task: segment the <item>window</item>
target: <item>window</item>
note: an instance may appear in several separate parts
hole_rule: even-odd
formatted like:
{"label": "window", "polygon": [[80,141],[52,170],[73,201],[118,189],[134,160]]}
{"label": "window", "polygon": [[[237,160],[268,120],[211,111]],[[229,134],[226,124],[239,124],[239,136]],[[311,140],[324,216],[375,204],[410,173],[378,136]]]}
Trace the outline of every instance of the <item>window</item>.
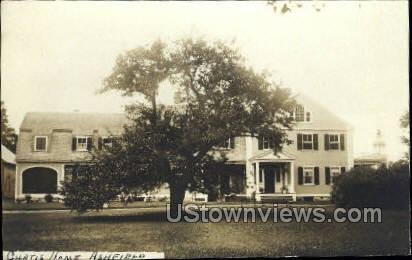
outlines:
{"label": "window", "polygon": [[314,168],[312,167],[304,167],[303,170],[303,184],[306,185],[313,185],[314,183]]}
{"label": "window", "polygon": [[259,150],[266,149],[272,149],[273,147],[273,138],[265,136],[262,136],[258,138],[258,148]]}
{"label": "window", "polygon": [[310,134],[304,134],[302,135],[303,141],[303,149],[312,149],[313,147],[313,142],[312,135]]}
{"label": "window", "polygon": [[329,149],[332,150],[339,150],[339,135],[335,134],[331,135],[329,135]]}
{"label": "window", "polygon": [[335,183],[336,177],[339,176],[340,172],[340,167],[331,167],[330,170],[330,184],[331,184]]}
{"label": "window", "polygon": [[300,150],[318,150],[318,134],[297,134],[297,149]]}
{"label": "window", "polygon": [[344,134],[325,134],[325,150],[345,150],[345,138]]}
{"label": "window", "polygon": [[268,137],[262,137],[263,150],[264,149],[269,149],[270,147],[270,141]]}
{"label": "window", "polygon": [[295,121],[299,122],[303,122],[304,120],[304,115],[305,117],[304,111],[304,107],[302,105],[298,105],[295,109]]}
{"label": "window", "polygon": [[294,110],[291,114],[292,118],[297,122],[311,122],[311,112],[307,111],[304,110],[306,110],[304,106],[300,105],[297,105]]}
{"label": "window", "polygon": [[93,144],[93,140],[91,136],[74,136],[72,139],[72,151],[91,151],[92,149]]}
{"label": "window", "polygon": [[34,150],[37,151],[46,151],[47,149],[47,137],[45,136],[36,136],[35,139],[35,145]]}
{"label": "window", "polygon": [[103,137],[105,138],[102,138],[102,141],[103,147],[111,147],[113,146],[113,142],[112,138],[107,137]]}
{"label": "window", "polygon": [[88,145],[88,138],[86,137],[77,137],[77,151],[87,151]]}

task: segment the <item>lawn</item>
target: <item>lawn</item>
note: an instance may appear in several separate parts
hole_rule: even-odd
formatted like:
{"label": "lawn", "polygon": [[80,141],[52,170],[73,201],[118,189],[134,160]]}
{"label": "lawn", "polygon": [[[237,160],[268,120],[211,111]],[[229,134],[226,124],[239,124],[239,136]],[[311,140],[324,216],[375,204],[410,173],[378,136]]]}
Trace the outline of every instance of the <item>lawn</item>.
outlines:
{"label": "lawn", "polygon": [[[20,210],[26,210],[30,211],[39,210],[58,210],[67,209],[62,202],[52,202],[48,203],[42,202],[24,203],[26,202],[17,203],[11,200],[3,199],[2,202],[2,206],[3,210],[9,210],[13,211]],[[114,201],[109,203],[109,208],[113,209],[124,208],[150,208],[165,207],[167,202],[161,202],[157,201],[149,202],[129,202],[126,207],[123,202]],[[251,202],[207,202],[206,205],[237,205],[252,206],[257,205]],[[309,205],[327,205],[331,202],[317,201],[315,202],[300,202],[292,203],[290,204]],[[204,204],[204,202],[189,202],[191,203],[200,204]],[[265,205],[260,203],[258,205]],[[270,206],[272,204],[265,204]]]}
{"label": "lawn", "polygon": [[346,223],[342,224],[334,223],[275,223],[271,222],[265,223],[168,223],[165,219],[164,209],[160,208],[147,209],[113,210],[79,216],[66,212],[53,213],[3,214],[3,250],[16,250],[107,251],[152,251],[165,252],[166,257],[173,258],[268,256],[315,255],[319,256],[338,255],[374,255],[409,254],[409,212],[383,211],[383,223],[360,223],[354,224]]}
{"label": "lawn", "polygon": [[[37,210],[56,210],[69,209],[64,206],[64,203],[58,202],[49,202],[51,203],[40,202],[26,203],[24,202],[20,203],[16,203],[11,200],[2,200],[2,206],[3,210],[30,210],[28,211]],[[131,202],[133,203],[128,203],[127,208],[142,208],[161,207],[165,207],[165,202]],[[111,202],[109,206],[111,208],[124,208],[124,203],[118,202]]]}

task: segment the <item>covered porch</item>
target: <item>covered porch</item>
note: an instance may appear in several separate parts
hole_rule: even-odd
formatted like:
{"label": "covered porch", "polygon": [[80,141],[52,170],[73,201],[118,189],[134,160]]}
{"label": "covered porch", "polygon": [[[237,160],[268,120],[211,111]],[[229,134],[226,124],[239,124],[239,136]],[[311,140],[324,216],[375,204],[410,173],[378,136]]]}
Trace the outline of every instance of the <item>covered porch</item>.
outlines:
{"label": "covered porch", "polygon": [[253,169],[254,184],[255,190],[254,190],[256,201],[269,200],[291,200],[295,201],[296,199],[294,173],[294,159],[292,156],[282,152],[275,155],[272,150],[265,152],[250,159]]}

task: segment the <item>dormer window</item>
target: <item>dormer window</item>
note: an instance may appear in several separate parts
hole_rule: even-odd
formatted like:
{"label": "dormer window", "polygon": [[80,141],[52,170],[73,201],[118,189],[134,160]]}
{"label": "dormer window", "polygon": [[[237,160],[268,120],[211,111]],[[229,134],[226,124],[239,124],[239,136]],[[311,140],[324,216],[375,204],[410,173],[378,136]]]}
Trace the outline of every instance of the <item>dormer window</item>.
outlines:
{"label": "dormer window", "polygon": [[34,149],[36,151],[47,151],[47,136],[35,136],[35,140]]}
{"label": "dormer window", "polygon": [[113,140],[114,142],[113,138],[115,137],[101,137],[100,139],[99,137],[98,144],[98,149],[101,150],[108,147],[113,147]]}
{"label": "dormer window", "polygon": [[102,138],[102,143],[104,147],[111,147],[113,146],[113,142],[112,138],[106,137],[107,138]]}
{"label": "dormer window", "polygon": [[77,140],[77,151],[87,151],[87,138],[85,137],[78,137]]}
{"label": "dormer window", "polygon": [[310,111],[307,111],[303,105],[297,105],[292,113],[292,119],[297,122],[311,122],[312,118],[311,113]]}
{"label": "dormer window", "polygon": [[92,148],[93,142],[91,137],[85,136],[77,136],[73,138],[72,146],[72,150],[77,151],[90,151]]}

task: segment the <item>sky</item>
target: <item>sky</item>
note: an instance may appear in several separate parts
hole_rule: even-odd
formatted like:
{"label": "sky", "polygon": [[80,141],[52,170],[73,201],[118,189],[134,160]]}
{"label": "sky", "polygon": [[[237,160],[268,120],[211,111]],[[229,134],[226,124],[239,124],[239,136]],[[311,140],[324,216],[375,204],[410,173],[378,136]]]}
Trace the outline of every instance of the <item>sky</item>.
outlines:
{"label": "sky", "polygon": [[[408,1],[357,1],[315,2],[316,7],[320,7],[320,11],[316,11],[311,2],[304,2],[302,7],[283,14],[276,12],[265,2],[65,2],[2,2],[1,4],[1,99],[5,102],[11,125],[17,130],[26,112],[37,111],[122,112],[125,104],[132,102],[137,98],[125,98],[114,92],[96,93],[102,86],[102,80],[111,73],[117,55],[135,47],[149,44],[157,39],[172,41],[184,37],[202,37],[208,40],[234,41],[249,65],[258,71],[267,70],[273,73],[273,80],[300,93],[304,93],[344,119],[354,127],[354,155],[372,152],[377,129],[381,129],[387,145],[386,151],[391,161],[402,157],[407,148],[399,142],[402,134],[399,123],[400,116],[409,109],[408,46]],[[172,102],[173,90],[166,86],[161,88],[159,100],[165,103]]]}

